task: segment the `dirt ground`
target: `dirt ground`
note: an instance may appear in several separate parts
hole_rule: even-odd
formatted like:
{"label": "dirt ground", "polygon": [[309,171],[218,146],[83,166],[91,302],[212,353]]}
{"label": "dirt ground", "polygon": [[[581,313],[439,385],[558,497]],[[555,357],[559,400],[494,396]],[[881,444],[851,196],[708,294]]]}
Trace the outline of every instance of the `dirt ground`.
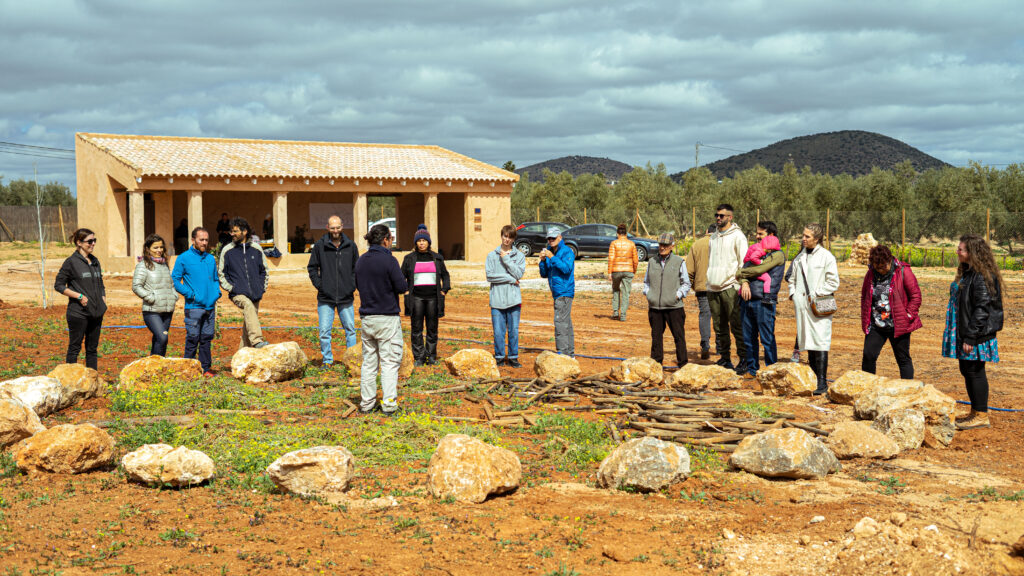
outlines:
{"label": "dirt ground", "polygon": [[[73,476],[0,475],[0,574],[304,574],[668,574],[1024,574],[1024,561],[1009,552],[1024,533],[1024,412],[993,412],[991,429],[957,433],[949,449],[920,448],[888,461],[847,460],[842,471],[822,481],[769,480],[711,465],[661,493],[647,495],[594,489],[595,464],[577,474],[554,468],[537,449],[523,450],[524,484],[516,493],[474,506],[436,501],[424,493],[426,462],[360,469],[346,506],[220,483],[188,489],[157,490],[126,483],[114,469]],[[37,264],[14,260],[0,264],[0,375],[43,374],[64,358],[64,298],[42,310]],[[604,261],[587,261],[577,266],[578,292],[573,311],[577,355],[626,357],[649,353],[650,335],[637,275],[628,322],[611,321],[609,289],[603,279]],[[951,270],[917,270],[924,294],[923,328],[912,337],[916,377],[961,401],[966,399],[956,362],[939,355]],[[260,312],[270,341],[296,340],[316,363],[321,358],[315,340],[315,295],[303,270],[275,272]],[[451,263],[455,283],[441,327],[441,356],[467,346],[486,348],[492,334],[482,265]],[[121,367],[148,351],[148,331],[128,327],[142,322],[128,276],[107,277],[109,305],[99,371],[115,383]],[[991,407],[1024,409],[1021,312],[1024,277],[1010,273],[999,364],[990,366]],[[859,367],[863,336],[859,324],[859,292],[863,271],[843,266],[829,371],[831,378]],[[553,349],[551,296],[539,281],[526,283],[520,333],[524,368],[501,372],[528,377],[537,349]],[[753,389],[715,394],[731,402],[759,402],[824,423],[850,417],[850,409],[819,399],[782,400],[762,397]],[[224,334],[214,345],[214,369],[227,372],[241,317],[224,298],[219,312]],[[104,420],[114,416],[109,399],[99,398],[45,419],[43,424]],[[788,358],[795,333],[790,305],[780,304],[776,331],[781,357]],[[479,406],[457,399],[432,406],[446,415],[480,416]],[[686,330],[691,362],[698,343],[695,301],[688,300]],[[850,529],[867,516],[880,524],[876,535],[854,539]],[[327,406],[320,412],[299,418],[299,424],[339,420],[341,411]],[[398,506],[377,510],[360,504],[383,493],[395,496]],[[614,360],[580,358],[585,374],[612,367]],[[879,361],[879,374],[897,376],[897,367],[887,347]],[[184,331],[172,329],[170,355],[180,355]],[[513,442],[528,442],[528,430],[502,431]],[[54,257],[47,268],[47,287],[61,261]],[[314,389],[285,385],[283,391],[313,395]],[[416,391],[400,391],[400,399],[422,397]],[[538,278],[534,258],[526,280]],[[671,338],[666,338],[666,358],[673,358]]]}

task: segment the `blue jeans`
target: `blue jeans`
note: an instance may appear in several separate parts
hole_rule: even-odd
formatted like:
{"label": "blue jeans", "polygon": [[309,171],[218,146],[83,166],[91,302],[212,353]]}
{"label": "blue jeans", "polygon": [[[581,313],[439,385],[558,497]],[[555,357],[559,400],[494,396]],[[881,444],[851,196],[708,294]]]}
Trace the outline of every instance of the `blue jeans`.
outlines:
{"label": "blue jeans", "polygon": [[199,308],[185,309],[184,321],[186,330],[186,337],[183,357],[189,359],[198,357],[204,372],[210,371],[212,363],[211,348],[211,343],[214,337],[216,309],[208,310]]}
{"label": "blue jeans", "polygon": [[324,364],[333,363],[332,342],[332,334],[335,309],[346,333],[346,347],[351,348],[357,344],[357,339],[355,325],[354,307],[352,303],[345,305],[339,305],[318,303],[317,307],[320,345]]}
{"label": "blue jeans", "polygon": [[[491,308],[492,323],[494,335],[494,354],[496,359],[508,358],[513,359],[518,359],[518,334],[521,306],[517,305],[506,309]],[[506,333],[508,341],[508,354],[506,357]]]}
{"label": "blue jeans", "polygon": [[759,354],[758,337],[764,350],[764,360],[766,366],[777,362],[777,347],[774,332],[777,302],[765,300],[753,300],[745,301],[741,299],[740,304],[743,338],[746,349],[746,357],[744,367],[747,373],[755,374],[759,368]]}
{"label": "blue jeans", "polygon": [[165,356],[168,343],[168,333],[171,323],[173,312],[164,313],[152,312],[143,312],[142,315],[145,324],[152,334],[150,355],[154,355]]}

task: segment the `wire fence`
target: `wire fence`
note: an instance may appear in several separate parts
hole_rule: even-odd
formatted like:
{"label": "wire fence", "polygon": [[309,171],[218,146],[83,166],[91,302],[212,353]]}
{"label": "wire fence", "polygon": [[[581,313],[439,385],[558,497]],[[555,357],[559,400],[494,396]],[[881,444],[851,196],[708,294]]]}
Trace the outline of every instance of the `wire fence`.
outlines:
{"label": "wire fence", "polygon": [[[880,243],[888,245],[898,257],[914,266],[936,266],[955,267],[957,263],[955,250],[963,234],[979,234],[990,241],[997,260],[1005,270],[1024,270],[1024,213],[1000,211],[931,212],[904,210],[887,212],[871,211],[841,211],[821,210],[764,212],[736,207],[733,221],[752,239],[758,221],[774,221],[790,256],[797,252],[803,228],[810,223],[817,223],[826,229],[828,246],[840,262],[849,259],[851,244],[859,235],[869,233]],[[713,212],[705,214],[692,210],[686,215],[647,214],[638,210],[626,223],[633,234],[652,238],[663,232],[674,232],[680,244],[680,251],[685,253],[694,239],[705,235],[709,226],[713,224]],[[601,213],[586,211],[570,217],[565,224],[602,223],[615,225],[621,222],[601,221]]]}
{"label": "wire fence", "polygon": [[77,206],[40,206],[38,219],[36,206],[0,206],[0,241],[6,242],[13,241],[40,241],[40,221],[42,225],[43,242],[54,242],[67,241],[68,236],[77,228]]}

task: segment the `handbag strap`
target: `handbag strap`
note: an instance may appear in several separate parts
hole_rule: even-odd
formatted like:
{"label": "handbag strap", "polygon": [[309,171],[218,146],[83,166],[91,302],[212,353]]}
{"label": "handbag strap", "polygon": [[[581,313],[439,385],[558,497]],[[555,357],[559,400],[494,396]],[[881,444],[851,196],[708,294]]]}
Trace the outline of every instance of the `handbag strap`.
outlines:
{"label": "handbag strap", "polygon": [[[809,286],[804,270],[804,266],[801,266],[799,269],[805,285],[805,294],[808,298],[812,298],[810,293]],[[804,263],[806,262],[808,256],[805,256]]]}

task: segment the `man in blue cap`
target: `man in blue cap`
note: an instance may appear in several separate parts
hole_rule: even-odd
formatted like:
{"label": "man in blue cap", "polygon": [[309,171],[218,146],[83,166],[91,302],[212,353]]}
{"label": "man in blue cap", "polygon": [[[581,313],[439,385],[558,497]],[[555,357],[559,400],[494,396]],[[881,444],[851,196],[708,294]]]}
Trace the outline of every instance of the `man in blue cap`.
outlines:
{"label": "man in blue cap", "polygon": [[574,357],[574,337],[571,313],[575,290],[574,273],[575,256],[571,249],[565,244],[559,231],[550,227],[547,232],[547,247],[540,252],[539,269],[541,278],[547,278],[554,301],[554,323],[557,353]]}

